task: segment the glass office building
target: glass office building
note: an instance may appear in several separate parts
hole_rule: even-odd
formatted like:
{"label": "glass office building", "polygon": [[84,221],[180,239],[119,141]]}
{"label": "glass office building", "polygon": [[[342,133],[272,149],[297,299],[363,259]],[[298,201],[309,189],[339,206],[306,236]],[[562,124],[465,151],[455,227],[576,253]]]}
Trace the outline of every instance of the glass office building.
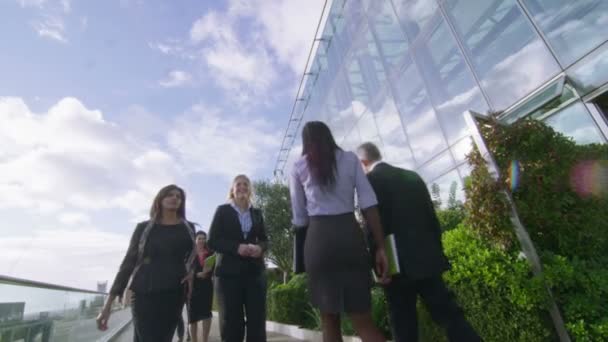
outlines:
{"label": "glass office building", "polygon": [[300,133],[303,123],[310,120],[322,120],[330,125],[340,145],[346,149],[355,149],[361,142],[370,141],[378,144],[388,162],[417,171],[428,184],[438,183],[445,197],[452,182],[460,183],[470,171],[464,157],[473,146],[462,114],[469,110],[482,114],[496,113],[501,121],[509,123],[524,117],[532,117],[543,121],[582,144],[604,142],[608,136],[608,0],[334,0],[329,6],[317,35],[314,52],[309,61],[278,159],[276,172],[286,175],[292,161],[300,152]]}

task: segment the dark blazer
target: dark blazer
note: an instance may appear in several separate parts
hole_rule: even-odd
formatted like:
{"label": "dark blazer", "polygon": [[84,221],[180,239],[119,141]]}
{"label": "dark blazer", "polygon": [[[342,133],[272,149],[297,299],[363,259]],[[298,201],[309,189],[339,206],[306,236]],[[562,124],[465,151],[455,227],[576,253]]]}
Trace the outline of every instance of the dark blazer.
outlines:
{"label": "dark blazer", "polygon": [[238,254],[238,246],[241,244],[255,244],[260,246],[265,254],[268,248],[268,241],[265,230],[265,226],[262,211],[256,208],[251,208],[252,227],[246,239],[243,235],[238,215],[235,209],[229,204],[219,205],[216,210],[209,231],[208,245],[210,249],[214,250],[217,254],[215,273],[218,276],[247,274],[258,274],[264,271],[265,267],[263,258],[255,258],[243,257]]}
{"label": "dark blazer", "polygon": [[[131,277],[133,276],[133,281],[135,284],[142,283],[136,281],[134,272],[136,268],[138,260],[140,239],[145,229],[148,225],[149,221],[145,221],[138,223],[131,237],[130,244],[121,264],[110,291],[111,294],[121,297],[128,284]],[[144,259],[144,263],[146,263],[145,259],[150,257],[151,252],[147,241],[144,246],[144,251],[143,255]],[[146,288],[154,290],[154,287],[160,284],[149,283],[151,284],[146,284]],[[196,225],[195,223],[188,221],[190,228],[194,229]],[[140,274],[138,278],[141,280],[148,279]],[[145,270],[142,272],[159,272],[155,270]],[[189,254],[184,256],[184,262],[187,261]],[[157,275],[158,276],[162,277],[166,275]]]}
{"label": "dark blazer", "polygon": [[367,176],[377,196],[379,212],[385,235],[393,233],[396,241],[402,273],[413,279],[421,279],[440,274],[449,268],[449,264],[443,252],[441,237],[441,230],[427,186],[418,174],[412,171],[398,168],[382,162],[375,167]]}

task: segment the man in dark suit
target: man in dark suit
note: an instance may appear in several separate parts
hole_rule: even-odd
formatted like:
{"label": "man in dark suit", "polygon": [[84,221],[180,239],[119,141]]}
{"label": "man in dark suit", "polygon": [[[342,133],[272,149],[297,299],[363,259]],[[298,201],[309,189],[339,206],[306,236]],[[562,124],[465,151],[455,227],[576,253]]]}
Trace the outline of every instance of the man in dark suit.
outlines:
{"label": "man in dark suit", "polygon": [[371,143],[364,143],[359,147],[357,152],[378,199],[378,206],[385,235],[394,234],[401,273],[392,277],[390,284],[384,288],[388,301],[392,328],[395,341],[418,341],[416,306],[417,296],[420,295],[434,320],[444,328],[450,341],[466,342],[482,340],[466,320],[462,311],[442,280],[442,273],[450,268],[443,251],[440,226],[426,185],[419,175],[412,171],[398,168],[381,161],[381,155],[377,146]]}

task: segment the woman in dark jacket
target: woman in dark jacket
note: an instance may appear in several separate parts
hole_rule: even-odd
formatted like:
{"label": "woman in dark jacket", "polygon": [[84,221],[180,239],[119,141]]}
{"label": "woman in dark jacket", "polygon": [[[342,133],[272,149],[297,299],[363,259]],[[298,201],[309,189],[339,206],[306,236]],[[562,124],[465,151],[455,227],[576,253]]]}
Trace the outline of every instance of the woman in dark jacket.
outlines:
{"label": "woman in dark jacket", "polygon": [[215,287],[219,307],[221,340],[225,342],[242,342],[246,329],[247,342],[261,342],[266,341],[266,331],[265,327],[266,313],[266,287],[265,266],[263,257],[267,247],[267,240],[263,218],[261,210],[252,207],[252,193],[250,179],[244,175],[238,175],[234,180],[229,193],[229,203],[219,206],[216,211],[209,232],[209,247],[217,252],[215,275]]}
{"label": "woman in dark jacket", "polygon": [[132,236],[129,247],[115,279],[105,304],[97,318],[98,329],[106,330],[113,300],[122,295],[132,277],[129,287],[132,291],[132,310],[135,342],[171,342],[191,283],[191,277],[187,276],[195,256],[194,251],[194,235],[193,224],[186,220],[185,209],[186,200],[184,191],[175,185],[170,185],[161,189],[154,200],[150,213],[150,220],[138,224]]}
{"label": "woman in dark jacket", "polygon": [[188,306],[190,329],[193,342],[198,342],[198,322],[202,321],[203,334],[202,338],[202,342],[208,342],[212,320],[213,285],[212,278],[213,267],[205,267],[205,263],[212,254],[207,245],[207,234],[201,230],[196,233],[196,239],[197,259],[194,265],[194,275],[192,296]]}

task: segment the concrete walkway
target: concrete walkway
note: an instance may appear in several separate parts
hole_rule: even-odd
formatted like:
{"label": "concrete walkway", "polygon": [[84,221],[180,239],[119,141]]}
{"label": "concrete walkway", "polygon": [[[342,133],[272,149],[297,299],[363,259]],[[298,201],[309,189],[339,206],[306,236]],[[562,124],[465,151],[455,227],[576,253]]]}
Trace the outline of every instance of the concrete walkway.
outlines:
{"label": "concrete walkway", "polygon": [[[278,334],[269,332],[267,336],[267,342],[291,342],[302,341],[288,336]],[[133,328],[131,324],[120,336],[116,338],[113,342],[133,342]],[[212,327],[209,342],[220,342],[218,320],[215,316],[212,323]],[[173,341],[178,341],[176,337]],[[199,342],[202,340],[199,337]]]}

